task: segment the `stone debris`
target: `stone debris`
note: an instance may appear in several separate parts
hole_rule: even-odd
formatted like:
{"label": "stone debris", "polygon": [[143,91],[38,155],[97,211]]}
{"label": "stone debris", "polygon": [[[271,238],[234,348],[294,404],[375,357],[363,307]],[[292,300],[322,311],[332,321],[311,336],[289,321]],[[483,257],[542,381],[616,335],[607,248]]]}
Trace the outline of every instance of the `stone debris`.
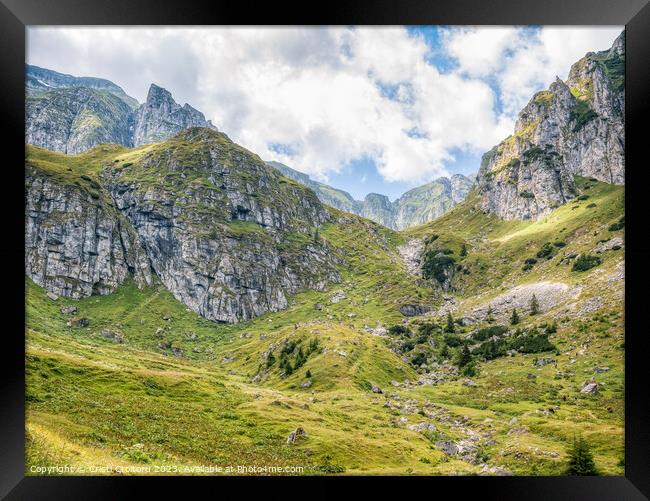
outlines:
{"label": "stone debris", "polygon": [[586,382],[583,386],[580,391],[582,394],[593,395],[597,395],[599,392],[599,384],[595,382]]}
{"label": "stone debris", "polygon": [[104,338],[121,344],[125,341],[124,337],[121,333],[112,331],[110,330],[105,329],[100,331],[100,336]]}
{"label": "stone debris", "polygon": [[422,277],[421,268],[421,256],[424,249],[424,241],[417,239],[412,239],[405,244],[397,248],[398,252],[408,272],[417,277]]}
{"label": "stone debris", "polygon": [[287,444],[293,444],[302,439],[306,439],[307,438],[307,434],[305,430],[301,427],[297,427],[295,430],[290,433],[287,439]]}

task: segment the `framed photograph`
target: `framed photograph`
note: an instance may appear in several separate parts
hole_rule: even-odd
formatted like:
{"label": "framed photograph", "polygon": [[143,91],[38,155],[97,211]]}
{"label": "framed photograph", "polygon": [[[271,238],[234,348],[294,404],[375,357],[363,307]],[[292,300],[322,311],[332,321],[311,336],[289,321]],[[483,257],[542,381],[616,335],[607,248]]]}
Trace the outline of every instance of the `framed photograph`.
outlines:
{"label": "framed photograph", "polygon": [[0,4],[6,188],[3,203],[10,222],[2,251],[10,294],[5,305],[13,326],[4,333],[1,494],[9,499],[82,499],[133,495],[134,484],[120,477],[275,478],[328,482],[345,477],[391,478],[480,489],[483,499],[645,499],[650,496],[644,302],[647,279],[645,144],[650,85],[650,9],[644,0],[552,2],[350,2],[324,6],[320,19],[269,5],[255,11],[223,2],[4,1]]}

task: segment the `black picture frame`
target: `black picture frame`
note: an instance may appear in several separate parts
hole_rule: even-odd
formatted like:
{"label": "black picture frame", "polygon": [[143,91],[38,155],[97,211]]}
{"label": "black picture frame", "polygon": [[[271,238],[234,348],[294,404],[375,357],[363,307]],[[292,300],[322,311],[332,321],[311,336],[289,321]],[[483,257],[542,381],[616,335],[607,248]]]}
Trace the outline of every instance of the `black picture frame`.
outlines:
{"label": "black picture frame", "polygon": [[[24,423],[24,209],[24,178],[25,32],[26,25],[256,25],[260,24],[341,25],[417,24],[522,25],[626,25],[626,259],[625,442],[625,477],[405,477],[414,496],[414,488],[430,495],[451,488],[456,499],[473,490],[482,499],[551,499],[555,500],[646,499],[650,494],[650,400],[647,388],[647,344],[645,284],[649,283],[650,248],[645,237],[647,226],[647,124],[650,113],[650,6],[647,0],[525,0],[462,0],[439,2],[420,0],[382,0],[330,1],[321,5],[283,6],[275,2],[255,3],[225,1],[119,0],[0,0],[0,97],[3,126],[2,241],[0,255],[5,292],[1,366],[5,373],[0,381],[2,400],[0,407],[0,495],[9,499],[118,499],[145,489],[150,493],[152,479],[77,477],[24,477],[25,428]],[[268,486],[271,480],[220,478],[216,480],[238,488]],[[303,482],[353,482],[342,478],[300,478],[302,494],[308,495]],[[383,489],[390,478],[374,478],[372,485]],[[161,483],[167,491],[173,479]]]}

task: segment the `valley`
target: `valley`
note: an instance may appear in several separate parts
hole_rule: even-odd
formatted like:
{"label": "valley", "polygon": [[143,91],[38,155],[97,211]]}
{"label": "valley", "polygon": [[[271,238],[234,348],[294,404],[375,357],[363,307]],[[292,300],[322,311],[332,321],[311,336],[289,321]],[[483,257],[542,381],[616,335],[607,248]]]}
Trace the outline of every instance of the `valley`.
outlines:
{"label": "valley", "polygon": [[166,90],[152,84],[142,105],[107,80],[75,77],[29,66],[25,172],[26,372],[26,474],[59,474],[55,467],[69,464],[80,474],[409,475],[564,475],[575,437],[586,440],[600,475],[624,475],[624,350],[624,312],[625,252],[624,122],[624,34],[620,34],[610,50],[588,54],[573,65],[568,77],[533,95],[518,117],[513,133],[483,155],[477,178],[440,178],[408,192],[394,202],[376,193],[361,201],[277,162],[268,162],[231,140],[188,104],[180,107]]}

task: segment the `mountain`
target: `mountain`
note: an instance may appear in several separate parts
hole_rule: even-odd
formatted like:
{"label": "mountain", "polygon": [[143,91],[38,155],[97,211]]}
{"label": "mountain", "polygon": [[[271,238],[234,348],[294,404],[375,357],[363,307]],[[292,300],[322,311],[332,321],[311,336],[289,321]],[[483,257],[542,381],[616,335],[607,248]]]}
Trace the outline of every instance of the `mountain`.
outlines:
{"label": "mountain", "polygon": [[408,191],[395,201],[393,205],[393,229],[404,229],[431,221],[443,215],[465,199],[473,186],[473,180],[461,174],[455,174],[451,178],[441,177],[432,182]]}
{"label": "mountain", "polygon": [[205,119],[204,114],[187,104],[181,106],[174,101],[170,92],[152,83],[149,90],[146,101],[135,113],[133,138],[132,142],[134,146],[162,141],[189,127],[206,127],[217,130],[210,121]]}
{"label": "mountain", "polygon": [[481,208],[507,219],[539,219],[554,209],[579,195],[573,179],[575,174],[614,184],[624,184],[624,77],[625,57],[624,32],[608,51],[589,53],[573,65],[566,83],[558,79],[546,90],[536,93],[527,105],[519,114],[514,133],[483,156],[477,179],[477,186],[481,199]]}
{"label": "mountain", "polygon": [[307,175],[278,162],[270,161],[268,164],[280,171],[284,175],[293,179],[312,189],[323,203],[335,208],[361,216],[393,229],[403,229],[427,222],[446,213],[455,205],[465,199],[473,184],[470,178],[460,174],[453,175],[451,179],[444,177],[439,178],[434,181],[406,192],[393,203],[384,195],[373,193],[368,194],[363,201],[355,200],[349,193],[313,180]]}
{"label": "mountain", "polygon": [[313,232],[330,218],[312,191],[283,177],[253,154],[233,143],[224,134],[205,128],[191,128],[156,146],[129,150],[113,145],[97,147],[75,158],[37,148],[29,148],[26,165],[26,273],[38,284],[58,295],[75,298],[112,292],[130,276],[140,285],[150,284],[154,275],[175,297],[207,319],[224,322],[237,322],[287,307],[287,295],[306,288],[322,289],[328,282],[339,280],[334,257],[323,243],[313,237]]}
{"label": "mountain", "polygon": [[77,77],[32,65],[26,65],[26,82],[27,94],[31,96],[36,95],[56,89],[80,87],[84,87],[97,90],[104,90],[116,96],[126,103],[133,110],[140,106],[136,99],[127,95],[123,89],[109,80],[92,77]]}
{"label": "mountain", "polygon": [[107,80],[85,77],[75,77],[32,66],[27,66],[26,143],[63,153],[76,154],[83,152],[99,144],[118,144],[129,147],[162,141],[189,127],[206,127],[216,130],[214,126],[203,114],[187,104],[182,106],[176,103],[168,91],[154,84],[150,86],[146,102],[141,105],[125,94],[121,88]]}
{"label": "mountain", "polygon": [[26,143],[65,153],[76,154],[87,150],[98,144],[109,143],[132,145],[131,127],[134,112],[125,102],[108,91],[85,87],[72,87],[70,88],[60,88],[26,97]]}
{"label": "mountain", "polygon": [[297,181],[313,190],[321,201],[330,206],[347,212],[358,213],[360,202],[356,201],[349,193],[343,191],[313,180],[307,175],[291,168],[279,162],[273,161],[268,161],[267,164],[278,170],[285,176]]}
{"label": "mountain", "polygon": [[[556,82],[521,113],[516,134],[485,155],[477,185],[467,193],[471,179],[436,180],[391,202],[383,195],[369,194],[358,209],[385,221],[383,225],[324,203],[326,185],[312,185],[299,173],[281,172],[211,127],[191,127],[159,143],[130,147],[102,144],[73,156],[27,145],[25,167],[25,344],[26,470],[45,465],[67,465],[64,473],[93,474],[98,465],[112,465],[107,474],[146,474],[159,471],[202,475],[229,474],[221,465],[240,465],[235,474],[268,474],[264,465],[289,465],[283,475],[565,475],[573,437],[582,436],[601,475],[625,474],[625,186],[617,148],[622,85],[617,73],[622,56],[619,43],[613,51],[587,55],[567,83]],[[406,218],[429,218],[441,198],[457,203],[441,217],[398,232],[388,227],[399,204]]]}

